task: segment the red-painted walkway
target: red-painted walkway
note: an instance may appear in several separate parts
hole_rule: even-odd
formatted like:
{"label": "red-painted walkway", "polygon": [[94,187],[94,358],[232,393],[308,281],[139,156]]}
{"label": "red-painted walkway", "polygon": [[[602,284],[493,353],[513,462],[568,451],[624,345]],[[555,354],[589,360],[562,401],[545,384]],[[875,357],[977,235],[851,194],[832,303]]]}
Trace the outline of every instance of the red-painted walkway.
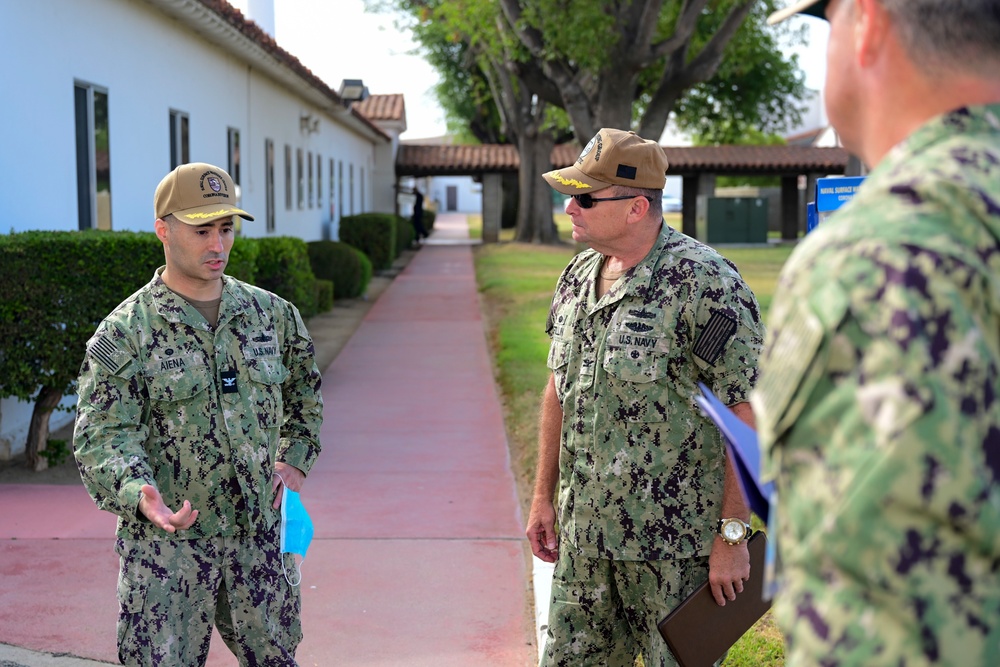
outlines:
{"label": "red-painted walkway", "polygon": [[[527,596],[523,537],[501,415],[484,334],[464,216],[441,215],[436,222],[434,235],[378,300],[324,376],[325,419],[322,431],[324,450],[302,493],[317,530],[303,568],[303,641],[296,656],[301,666],[406,666],[529,665],[535,661],[532,623],[525,613]],[[117,559],[113,551],[114,516],[96,510],[82,486],[0,485],[0,643],[116,663],[115,635]],[[216,634],[208,662],[209,667],[226,667],[238,664]]]}

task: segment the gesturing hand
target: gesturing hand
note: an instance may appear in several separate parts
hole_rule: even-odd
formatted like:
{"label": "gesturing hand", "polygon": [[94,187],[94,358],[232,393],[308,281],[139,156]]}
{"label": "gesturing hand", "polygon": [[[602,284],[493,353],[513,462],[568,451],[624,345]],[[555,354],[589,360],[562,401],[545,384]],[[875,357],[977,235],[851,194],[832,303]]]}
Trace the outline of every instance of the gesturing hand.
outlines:
{"label": "gesturing hand", "polygon": [[174,533],[178,530],[190,528],[196,521],[198,514],[198,510],[193,510],[189,501],[185,500],[181,509],[176,513],[166,506],[157,488],[148,484],[141,487],[141,497],[138,507],[139,511],[155,525],[169,533]]}

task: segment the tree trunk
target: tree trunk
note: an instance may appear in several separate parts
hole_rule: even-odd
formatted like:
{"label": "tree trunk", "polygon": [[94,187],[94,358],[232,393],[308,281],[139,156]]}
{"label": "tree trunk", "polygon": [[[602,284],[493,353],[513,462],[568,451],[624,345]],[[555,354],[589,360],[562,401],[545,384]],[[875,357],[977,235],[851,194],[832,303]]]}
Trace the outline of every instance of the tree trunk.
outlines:
{"label": "tree trunk", "polygon": [[515,229],[517,225],[517,217],[519,196],[518,187],[519,178],[517,173],[503,173],[501,179],[502,198],[501,229]]}
{"label": "tree trunk", "polygon": [[52,413],[62,398],[62,393],[58,390],[43,386],[39,392],[33,411],[30,423],[25,450],[27,464],[36,472],[44,470],[48,467],[48,460],[40,454],[46,449],[49,433],[49,420]]}
{"label": "tree trunk", "polygon": [[551,153],[554,146],[554,140],[549,132],[524,132],[519,135],[518,147],[520,160],[519,173],[519,198],[518,219],[515,241],[528,243],[557,244],[559,240],[553,217],[553,205],[551,189],[541,176],[545,172],[551,169]]}

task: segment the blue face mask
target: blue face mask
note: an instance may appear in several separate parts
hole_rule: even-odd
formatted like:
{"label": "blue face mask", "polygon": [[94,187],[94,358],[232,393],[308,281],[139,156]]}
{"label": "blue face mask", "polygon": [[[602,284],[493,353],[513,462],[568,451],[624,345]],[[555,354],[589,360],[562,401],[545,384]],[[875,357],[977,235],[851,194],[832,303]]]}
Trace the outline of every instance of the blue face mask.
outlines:
{"label": "blue face mask", "polygon": [[292,491],[285,487],[282,493],[280,535],[280,551],[284,553],[299,554],[303,559],[297,563],[297,577],[294,582],[290,579],[283,562],[282,567],[286,580],[291,586],[298,586],[301,582],[301,568],[314,533],[313,523],[302,502],[298,492]]}

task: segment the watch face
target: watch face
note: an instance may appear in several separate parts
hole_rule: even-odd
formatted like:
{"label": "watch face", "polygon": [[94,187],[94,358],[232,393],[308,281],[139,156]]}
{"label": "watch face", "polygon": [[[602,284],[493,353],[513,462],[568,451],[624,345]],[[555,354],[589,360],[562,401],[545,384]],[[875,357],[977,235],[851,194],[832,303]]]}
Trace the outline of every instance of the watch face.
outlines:
{"label": "watch face", "polygon": [[735,542],[742,540],[746,531],[744,526],[742,523],[735,521],[728,521],[723,524],[721,532],[724,538],[730,541]]}

